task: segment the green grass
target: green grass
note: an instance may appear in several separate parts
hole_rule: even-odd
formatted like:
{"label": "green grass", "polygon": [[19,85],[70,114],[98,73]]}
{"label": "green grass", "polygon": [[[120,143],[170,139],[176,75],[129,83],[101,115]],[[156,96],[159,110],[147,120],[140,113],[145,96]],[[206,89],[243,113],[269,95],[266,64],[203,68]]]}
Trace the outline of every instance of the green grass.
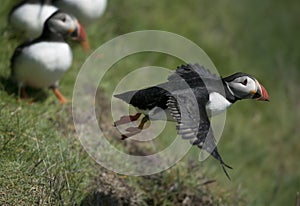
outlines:
{"label": "green grass", "polygon": [[[239,102],[228,111],[226,125],[218,147],[224,159],[235,168],[230,172],[232,181],[228,181],[216,161],[211,158],[202,163],[195,162],[196,166],[189,166],[189,160],[197,160],[199,151],[195,148],[188,154],[180,164],[161,174],[144,178],[126,177],[123,183],[130,186],[138,204],[145,204],[171,205],[183,200],[181,196],[185,191],[194,200],[207,194],[208,201],[212,200],[214,205],[293,205],[296,193],[300,189],[299,138],[300,102],[299,93],[300,39],[299,4],[296,0],[278,1],[256,0],[238,1],[234,0],[198,1],[189,0],[157,1],[135,0],[128,1],[110,0],[106,14],[102,19],[88,28],[88,35],[93,50],[103,43],[119,35],[138,30],[153,29],[170,31],[188,38],[195,42],[210,56],[221,75],[225,76],[238,71],[247,72],[258,78],[266,88],[271,98],[270,103],[250,101]],[[60,106],[51,91],[33,91],[33,95],[42,96],[41,100],[31,105],[25,102],[17,103],[15,93],[16,87],[7,80],[9,73],[9,60],[15,48],[22,40],[6,27],[6,16],[15,1],[4,0],[0,9],[0,32],[1,36],[0,65],[0,203],[15,205],[41,204],[58,205],[83,204],[97,188],[92,186],[99,175],[108,172],[99,166],[85,153],[76,137],[70,112],[71,104]],[[108,97],[120,79],[133,69],[141,66],[156,65],[172,69],[181,63],[178,59],[156,54],[147,53],[126,58],[118,63],[106,77],[103,86]],[[76,76],[87,56],[78,45],[73,44],[74,60],[72,67],[61,80],[61,90],[70,101]],[[207,188],[200,184],[207,179],[215,179],[218,183],[210,184]],[[116,174],[115,179],[123,179]]]}

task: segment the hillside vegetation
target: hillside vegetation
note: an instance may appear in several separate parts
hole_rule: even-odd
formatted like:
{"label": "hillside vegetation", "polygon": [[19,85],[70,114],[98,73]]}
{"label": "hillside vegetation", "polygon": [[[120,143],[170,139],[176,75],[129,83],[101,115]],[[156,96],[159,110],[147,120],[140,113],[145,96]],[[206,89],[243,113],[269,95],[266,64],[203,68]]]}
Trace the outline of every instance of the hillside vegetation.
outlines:
{"label": "hillside vegetation", "polygon": [[[223,157],[234,169],[230,171],[232,181],[228,181],[216,160],[209,158],[201,163],[197,161],[199,152],[197,148],[192,149],[180,163],[165,172],[145,177],[130,177],[118,175],[103,168],[94,162],[84,150],[77,138],[72,119],[71,102],[65,105],[60,105],[54,95],[48,90],[29,91],[38,100],[32,104],[25,101],[18,102],[16,94],[17,88],[8,79],[10,71],[10,58],[16,46],[23,42],[22,35],[14,32],[6,22],[8,12],[17,1],[3,0],[0,9],[0,33],[1,37],[0,62],[0,205],[30,205],[34,204],[47,205],[95,205],[101,202],[105,204],[144,205],[273,205],[294,205],[296,192],[300,190],[300,166],[299,162],[300,150],[299,128],[300,112],[300,92],[299,87],[300,69],[300,6],[297,0],[276,1],[262,0],[248,0],[244,1],[228,0],[203,1],[189,0],[167,0],[163,1],[135,0],[109,0],[106,13],[101,19],[87,29],[88,36],[92,49],[96,49],[104,43],[119,35],[134,31],[145,30],[162,30],[176,33],[190,39],[202,48],[209,56],[222,76],[226,76],[238,71],[249,73],[256,77],[267,88],[271,102],[241,101],[227,111],[226,124],[218,148]],[[114,66],[116,72],[108,73],[104,80],[101,95],[101,107],[109,107],[111,93],[117,84],[129,71],[142,66],[154,65],[174,69],[183,62],[169,56],[150,52],[126,58]],[[72,68],[61,79],[60,88],[67,98],[71,100],[76,77],[82,65],[88,56],[77,44],[72,42],[74,57]],[[123,141],[121,144],[108,119],[107,122],[108,133],[118,147],[128,146]],[[102,113],[103,118],[108,118],[110,114]]]}

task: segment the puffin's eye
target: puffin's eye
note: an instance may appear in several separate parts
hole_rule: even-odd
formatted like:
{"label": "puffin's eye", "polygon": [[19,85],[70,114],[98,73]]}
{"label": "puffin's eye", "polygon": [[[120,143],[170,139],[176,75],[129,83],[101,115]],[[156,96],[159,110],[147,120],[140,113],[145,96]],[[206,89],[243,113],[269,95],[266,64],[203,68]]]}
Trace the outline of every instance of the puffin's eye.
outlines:
{"label": "puffin's eye", "polygon": [[240,83],[243,84],[245,87],[247,84],[247,79],[246,79],[242,82]]}
{"label": "puffin's eye", "polygon": [[66,21],[66,17],[64,17],[61,19],[64,23]]}

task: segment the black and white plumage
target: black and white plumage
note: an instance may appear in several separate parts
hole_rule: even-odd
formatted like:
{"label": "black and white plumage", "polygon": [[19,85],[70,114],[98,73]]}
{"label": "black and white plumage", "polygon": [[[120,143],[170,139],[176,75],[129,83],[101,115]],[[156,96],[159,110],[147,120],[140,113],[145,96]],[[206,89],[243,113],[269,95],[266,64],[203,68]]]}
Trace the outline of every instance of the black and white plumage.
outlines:
{"label": "black and white plumage", "polygon": [[[225,167],[232,168],[224,163],[218,151],[212,129],[211,128],[209,117],[220,113],[224,111],[237,101],[243,99],[255,99],[263,101],[268,101],[269,97],[264,87],[252,76],[244,73],[239,72],[225,78],[219,77],[211,73],[203,67],[197,64],[192,64],[179,66],[174,74],[170,75],[167,82],[148,88],[115,95],[118,98],[133,106],[137,109],[138,114],[133,116],[125,116],[115,122],[115,126],[137,120],[142,112],[145,116],[136,131],[132,128],[127,129],[128,134],[122,135],[122,140],[141,132],[145,122],[149,119],[158,119],[162,116],[167,116],[169,120],[177,122],[177,129],[178,133],[184,139],[189,139],[193,145],[197,145],[198,147],[207,151],[215,158],[219,160],[226,175],[229,177]],[[158,113],[164,111],[167,115],[159,115]]]}
{"label": "black and white plumage", "polygon": [[21,32],[28,39],[33,39],[41,35],[45,21],[55,12],[58,10],[74,15],[85,27],[102,16],[105,11],[107,3],[107,0],[23,0],[18,4],[13,7],[10,12],[8,18],[9,25],[15,29]]}
{"label": "black and white plumage", "polygon": [[67,102],[57,89],[59,80],[64,73],[68,70],[72,62],[72,52],[70,46],[64,40],[69,36],[79,41],[85,41],[85,33],[81,26],[75,17],[69,15],[58,11],[51,16],[46,21],[42,35],[34,40],[23,44],[17,47],[11,59],[11,78],[16,81],[21,91],[22,97],[27,97],[24,87],[28,86],[35,88],[45,88],[49,87],[53,89],[54,92],[59,99],[61,103]]}
{"label": "black and white plumage", "polygon": [[55,12],[59,9],[56,6],[52,5],[51,0],[24,0],[21,2],[13,7],[9,14],[8,20],[10,25],[14,28],[22,32],[23,35],[30,39],[33,39],[41,35],[45,21]]}
{"label": "black and white plumage", "polygon": [[92,22],[96,20],[102,16],[105,11],[107,4],[107,0],[53,0],[53,4],[55,5],[62,10],[71,14],[72,14],[77,17],[78,20],[85,26],[89,25]]}

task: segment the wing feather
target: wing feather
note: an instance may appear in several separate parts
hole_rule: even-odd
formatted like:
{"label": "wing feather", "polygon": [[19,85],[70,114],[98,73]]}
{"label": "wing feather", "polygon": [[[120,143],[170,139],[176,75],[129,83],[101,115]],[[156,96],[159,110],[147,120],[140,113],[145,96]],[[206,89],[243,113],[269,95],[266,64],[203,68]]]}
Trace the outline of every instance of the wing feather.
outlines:
{"label": "wing feather", "polygon": [[216,143],[207,113],[204,105],[200,103],[204,100],[195,99],[188,92],[184,94],[177,94],[170,96],[167,102],[167,107],[172,117],[178,122],[176,127],[179,135],[181,135],[183,139],[189,139],[193,145],[197,145],[201,149],[203,149],[219,161],[226,176],[230,179],[225,167],[232,169],[231,167],[224,162],[221,156],[218,151]]}
{"label": "wing feather", "polygon": [[177,81],[181,79],[185,79],[187,81],[191,79],[203,79],[220,80],[220,77],[215,74],[212,74],[210,71],[196,63],[197,64],[192,64],[182,65],[178,67],[177,68],[175,72],[171,75],[168,78],[169,81]]}

